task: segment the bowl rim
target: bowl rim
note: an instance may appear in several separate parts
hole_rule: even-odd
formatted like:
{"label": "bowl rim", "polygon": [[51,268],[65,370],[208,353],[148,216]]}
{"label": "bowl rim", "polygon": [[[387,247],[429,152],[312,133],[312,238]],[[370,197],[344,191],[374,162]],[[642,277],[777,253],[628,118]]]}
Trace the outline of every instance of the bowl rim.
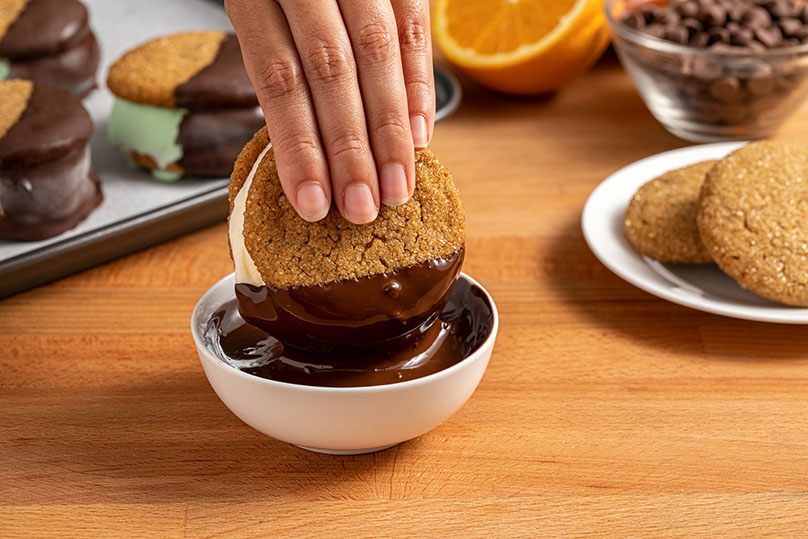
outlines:
{"label": "bowl rim", "polygon": [[708,56],[738,59],[765,59],[787,57],[804,53],[808,53],[808,44],[804,44],[763,51],[740,50],[716,51],[706,48],[699,48],[688,45],[684,45],[665,40],[634,29],[624,24],[613,16],[613,7],[620,2],[625,3],[625,0],[605,0],[604,6],[605,15],[611,29],[621,37],[634,44],[659,52],[674,54],[686,54],[700,56]]}
{"label": "bowl rim", "polygon": [[212,353],[205,344],[197,329],[197,321],[202,304],[206,303],[211,295],[228,280],[234,277],[234,273],[228,274],[209,287],[196,304],[191,315],[191,333],[198,351],[204,354],[208,360],[220,367],[228,370],[237,377],[272,388],[321,393],[382,393],[402,390],[428,384],[450,376],[481,357],[488,346],[493,347],[499,325],[499,314],[495,303],[489,292],[477,281],[462,271],[458,277],[464,279],[481,290],[487,299],[492,311],[493,322],[490,333],[477,349],[456,364],[435,373],[414,379],[395,383],[371,386],[330,387],[296,384],[267,379],[249,374],[223,362]]}

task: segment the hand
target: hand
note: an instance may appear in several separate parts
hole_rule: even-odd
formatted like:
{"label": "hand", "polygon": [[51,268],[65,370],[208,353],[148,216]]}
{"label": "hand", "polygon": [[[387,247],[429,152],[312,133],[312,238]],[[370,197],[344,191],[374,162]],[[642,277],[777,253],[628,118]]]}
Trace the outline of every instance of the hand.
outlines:
{"label": "hand", "polygon": [[434,123],[435,101],[429,22],[429,0],[225,0],[226,9],[237,34],[247,70],[265,115],[282,186],[293,208],[307,221],[317,221],[327,215],[332,195],[341,214],[351,223],[362,224],[375,220],[381,202],[392,207],[407,202],[414,189],[414,150],[428,146]]}

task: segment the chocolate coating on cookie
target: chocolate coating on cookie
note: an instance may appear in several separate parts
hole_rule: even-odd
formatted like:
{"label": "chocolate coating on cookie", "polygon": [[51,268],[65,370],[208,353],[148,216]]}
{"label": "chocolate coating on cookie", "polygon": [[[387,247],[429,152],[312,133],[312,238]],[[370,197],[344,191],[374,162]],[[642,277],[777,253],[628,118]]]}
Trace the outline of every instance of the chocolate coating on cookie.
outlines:
{"label": "chocolate coating on cookie", "polygon": [[[89,115],[80,102],[66,90],[36,83],[21,115],[0,140],[0,168],[26,166],[56,159],[85,144],[92,133],[93,125]],[[15,81],[8,81],[0,84],[11,84]]]}
{"label": "chocolate coating on cookie", "polygon": [[89,30],[87,9],[77,0],[30,0],[19,14],[0,41],[0,56],[11,58],[15,60],[55,54],[69,48],[85,37]]}
{"label": "chocolate coating on cookie", "polygon": [[700,191],[707,172],[716,162],[708,161],[667,172],[643,185],[633,197],[625,214],[624,231],[628,240],[638,252],[664,263],[711,263],[712,258],[700,239],[696,220]]}
{"label": "chocolate coating on cookie", "polygon": [[96,86],[95,74],[101,59],[98,44],[89,24],[88,14],[84,5],[77,0],[33,0],[23,3],[11,0],[2,0],[7,4],[0,7],[0,55],[10,62],[11,78],[25,78],[39,83],[50,84],[66,89],[74,95],[82,97]]}
{"label": "chocolate coating on cookie", "polygon": [[808,306],[808,147],[795,143],[765,141],[751,144],[733,152],[708,172],[702,191],[698,217],[698,224],[701,237],[719,267],[743,286],[756,294],[773,301],[795,306]]}
{"label": "chocolate coating on cookie", "polygon": [[[87,143],[92,129],[92,122],[78,99],[62,89],[24,81],[11,80],[0,82],[0,119],[18,117],[4,134],[0,133],[0,238],[32,241],[54,236],[76,225],[101,203],[102,195],[99,182],[91,168],[90,148]],[[19,112],[20,105],[25,107]]]}
{"label": "chocolate coating on cookie", "polygon": [[212,63],[218,52],[226,33],[221,31],[190,32],[166,36],[151,40],[127,52],[110,67],[107,82],[109,89],[117,96],[136,103],[172,108],[176,106],[175,89]]}
{"label": "chocolate coating on cookie", "polygon": [[[258,101],[243,63],[238,38],[233,34],[226,34],[214,59],[206,66],[188,80],[175,88],[175,100],[176,106],[191,110],[212,109],[226,107],[257,107]],[[240,148],[247,141],[241,141]]]}
{"label": "chocolate coating on cookie", "polygon": [[[412,198],[406,203],[395,208],[383,206],[376,220],[368,225],[355,225],[346,221],[333,205],[326,218],[311,224],[297,215],[281,188],[271,150],[259,165],[247,197],[243,233],[246,248],[265,284],[276,287],[314,285],[384,273],[432,259],[449,256],[464,245],[464,212],[458,191],[448,172],[431,152],[425,150],[416,155],[416,187]],[[269,142],[267,133],[264,127],[247,145],[237,159],[230,185],[231,212],[235,198],[248,176],[257,158]]]}

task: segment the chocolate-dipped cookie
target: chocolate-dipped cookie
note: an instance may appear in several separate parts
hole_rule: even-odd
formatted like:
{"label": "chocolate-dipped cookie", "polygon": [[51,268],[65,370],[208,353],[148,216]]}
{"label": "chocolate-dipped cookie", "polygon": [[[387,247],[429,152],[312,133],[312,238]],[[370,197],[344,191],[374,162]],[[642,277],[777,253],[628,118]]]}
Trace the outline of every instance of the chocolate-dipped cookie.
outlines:
{"label": "chocolate-dipped cookie", "polygon": [[96,87],[96,73],[100,58],[98,43],[89,25],[87,9],[79,0],[0,0],[0,80],[7,78],[21,78],[60,87],[79,97],[83,97]]}
{"label": "chocolate-dipped cookie", "polygon": [[89,140],[93,127],[91,119],[79,100],[63,89],[29,81],[13,79],[0,82],[0,238],[22,240],[39,240],[54,236],[75,226],[87,217],[101,202],[102,196],[99,181],[91,169]]}
{"label": "chocolate-dipped cookie", "polygon": [[416,155],[416,188],[410,201],[397,207],[382,207],[376,221],[365,225],[352,225],[341,216],[334,205],[323,220],[311,224],[297,215],[282,190],[265,127],[259,131],[238,157],[230,183],[230,243],[236,271],[236,293],[241,314],[248,322],[265,330],[289,347],[308,352],[327,352],[338,349],[384,345],[393,341],[415,345],[437,318],[457,279],[464,255],[464,213],[459,194],[451,176],[432,153],[425,150]]}
{"label": "chocolate-dipped cookie", "polygon": [[232,172],[234,160],[244,145],[265,122],[242,60],[238,41],[235,35],[221,31],[178,33],[152,40],[126,53],[110,67],[107,84],[116,98],[109,122],[109,135],[113,144],[128,155],[137,164],[151,170],[155,178],[164,181],[174,181],[183,176],[226,177]]}

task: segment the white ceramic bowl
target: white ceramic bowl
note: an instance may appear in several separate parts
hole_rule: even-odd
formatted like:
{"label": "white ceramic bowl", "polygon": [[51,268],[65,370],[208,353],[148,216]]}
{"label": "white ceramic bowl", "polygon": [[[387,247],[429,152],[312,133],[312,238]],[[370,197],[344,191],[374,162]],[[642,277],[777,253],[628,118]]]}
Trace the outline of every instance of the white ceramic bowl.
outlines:
{"label": "white ceramic bowl", "polygon": [[200,299],[192,314],[191,328],[202,366],[213,389],[226,406],[243,421],[264,434],[309,450],[333,454],[357,454],[382,450],[430,431],[454,414],[469,398],[479,383],[490,359],[498,329],[498,313],[492,298],[476,281],[461,273],[460,278],[479,288],[485,293],[493,311],[493,323],[490,335],[476,351],[460,362],[444,370],[418,379],[381,386],[328,388],[293,384],[265,379],[242,372],[218,359],[205,345],[203,336],[206,325],[211,315],[234,296],[234,274],[229,275],[212,286]]}

